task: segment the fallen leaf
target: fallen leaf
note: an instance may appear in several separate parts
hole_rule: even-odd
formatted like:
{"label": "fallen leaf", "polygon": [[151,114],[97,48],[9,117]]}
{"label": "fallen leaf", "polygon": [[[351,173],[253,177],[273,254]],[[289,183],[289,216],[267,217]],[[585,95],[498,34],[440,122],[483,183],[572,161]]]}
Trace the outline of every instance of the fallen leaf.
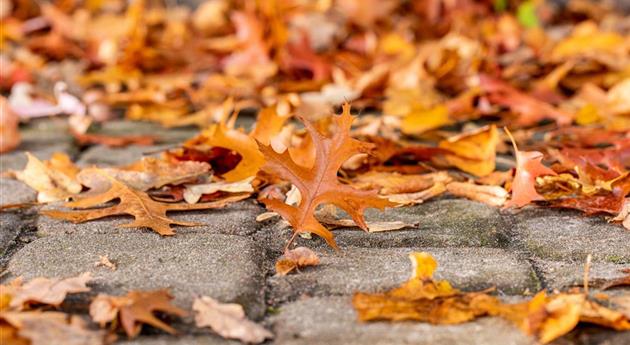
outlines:
{"label": "fallen leaf", "polygon": [[296,247],[298,248],[288,250],[276,261],[275,265],[276,273],[282,276],[286,275],[292,271],[298,269],[308,266],[315,266],[319,265],[320,260],[316,254],[311,250],[307,248],[303,247]]}
{"label": "fallen leaf", "polygon": [[253,176],[240,181],[232,182],[222,182],[224,181],[201,184],[187,185],[186,184],[183,196],[185,201],[190,204],[196,204],[204,194],[211,194],[217,192],[240,193],[250,193],[254,192],[254,188],[252,186]]}
{"label": "fallen leaf", "polygon": [[264,342],[267,339],[273,338],[273,334],[261,326],[247,319],[242,306],[234,303],[229,303],[223,304],[207,296],[203,296],[193,301],[193,309],[195,313],[195,322],[198,327],[209,327],[224,338],[240,340],[245,343],[251,343],[256,344]]}
{"label": "fallen leaf", "polygon": [[427,131],[439,128],[454,122],[449,117],[448,109],[444,105],[440,105],[433,108],[413,111],[403,118],[401,125],[402,132],[406,134],[421,134]]}
{"label": "fallen leaf", "polygon": [[21,139],[18,126],[19,124],[19,117],[10,108],[7,100],[4,96],[0,96],[0,153],[3,153],[11,151],[17,147],[20,143]]}
{"label": "fallen leaf", "polygon": [[489,186],[479,185],[472,183],[456,182],[452,182],[446,185],[446,188],[448,192],[454,195],[485,203],[496,207],[503,206],[507,199],[509,194],[505,189],[499,186]]}
{"label": "fallen leaf", "polygon": [[120,325],[129,337],[135,337],[142,331],[142,324],[147,324],[160,329],[170,334],[177,334],[176,330],[159,319],[153,314],[156,312],[166,313],[181,317],[187,316],[187,312],[171,304],[172,297],[168,290],[156,290],[152,291],[131,291],[125,296],[113,296],[100,294],[94,299],[90,305],[89,312],[93,321],[99,323],[101,327],[111,322],[115,322],[119,319]]}
{"label": "fallen leaf", "polygon": [[[198,223],[173,220],[165,215],[169,211],[179,211],[220,208],[234,201],[242,200],[248,196],[234,195],[218,201],[191,205],[187,204],[177,204],[156,202],[145,193],[131,188],[102,171],[102,176],[106,177],[111,184],[109,190],[99,194],[81,197],[74,201],[66,203],[65,207],[80,208],[80,210],[63,211],[59,210],[45,210],[40,212],[45,215],[54,218],[68,220],[75,223],[79,223],[111,216],[127,214],[135,218],[133,222],[120,225],[118,227],[144,227],[149,228],[163,236],[176,234],[171,227],[172,224],[184,226],[194,226]],[[118,204],[107,207],[97,207],[116,199],[121,200]]]}
{"label": "fallen leaf", "polygon": [[[63,167],[59,165],[55,166],[56,163],[48,164],[39,160],[39,159],[27,151],[26,153],[28,161],[24,170],[15,172],[15,177],[29,186],[38,192],[37,200],[42,203],[55,201],[64,200],[73,195],[81,192],[82,186],[70,176],[66,175],[63,170],[68,173],[68,169],[75,170],[67,166]],[[57,156],[57,162],[67,162],[69,166],[72,164],[67,156],[64,158]]]}
{"label": "fallen leaf", "polygon": [[287,151],[281,154],[276,153],[270,146],[259,144],[260,149],[263,153],[267,161],[262,169],[293,183],[300,191],[302,199],[297,207],[288,205],[279,200],[269,199],[261,200],[268,208],[278,213],[292,225],[294,232],[299,233],[312,232],[325,239],[330,246],[337,248],[332,233],[318,222],[315,218],[314,213],[317,206],[324,203],[331,203],[345,210],[362,229],[367,230],[367,226],[363,218],[363,212],[366,207],[382,208],[395,205],[385,199],[379,199],[374,191],[360,191],[338,182],[337,171],[346,160],[358,153],[366,153],[371,149],[370,145],[351,138],[349,132],[353,119],[350,113],[350,104],[344,104],[342,115],[334,116],[333,121],[337,125],[337,129],[332,138],[325,137],[316,130],[310,122],[304,120],[305,125],[316,147],[316,157],[314,167],[310,169],[297,165],[291,158]]}
{"label": "fallen leaf", "polygon": [[516,170],[512,185],[512,194],[510,199],[505,203],[505,207],[522,207],[536,200],[543,200],[544,198],[538,194],[535,188],[536,180],[537,176],[552,175],[557,175],[554,171],[540,163],[543,157],[542,153],[535,151],[528,152],[526,151],[519,151],[514,140],[511,136],[510,131],[506,130],[512,141],[516,158]]}
{"label": "fallen leaf", "polygon": [[408,205],[419,204],[429,199],[437,196],[447,191],[446,184],[442,182],[438,182],[431,187],[423,191],[414,193],[398,194],[393,194],[387,196],[390,201],[396,203],[400,205]]}
{"label": "fallen leaf", "polygon": [[439,147],[449,151],[445,156],[446,160],[452,165],[463,171],[470,173],[476,176],[485,176],[493,172],[495,168],[496,151],[496,147],[499,142],[499,135],[495,125],[490,125],[471,132],[461,134],[444,140],[439,143]]}
{"label": "fallen leaf", "polygon": [[77,277],[63,279],[55,278],[50,279],[40,277],[23,284],[21,278],[18,278],[7,285],[2,285],[2,295],[8,297],[10,301],[6,307],[12,310],[22,310],[26,308],[31,304],[44,304],[57,307],[63,302],[67,294],[85,292],[91,291],[86,285],[92,278],[90,273],[84,273]]}
{"label": "fallen leaf", "polygon": [[419,192],[428,188],[439,182],[447,182],[451,179],[445,171],[426,174],[413,174],[405,175],[394,172],[383,172],[372,171],[358,176],[354,179],[353,187],[366,190],[377,189],[381,195],[385,195],[409,193]]}

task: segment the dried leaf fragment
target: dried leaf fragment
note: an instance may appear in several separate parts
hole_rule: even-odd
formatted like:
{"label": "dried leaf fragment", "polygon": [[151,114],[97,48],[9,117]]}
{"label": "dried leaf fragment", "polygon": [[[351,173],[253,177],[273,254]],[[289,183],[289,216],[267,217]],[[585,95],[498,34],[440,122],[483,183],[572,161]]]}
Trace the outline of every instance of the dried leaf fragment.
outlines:
{"label": "dried leaf fragment", "polygon": [[21,310],[27,308],[29,304],[45,304],[53,306],[58,306],[62,304],[67,294],[73,293],[86,292],[91,290],[86,285],[92,278],[90,273],[86,272],[76,277],[63,279],[55,278],[51,279],[40,277],[23,284],[21,277],[6,285],[2,285],[2,295],[11,298],[7,308],[14,310]]}
{"label": "dried leaf fragment", "polygon": [[305,247],[299,247],[287,251],[276,261],[275,265],[276,273],[282,276],[286,275],[292,271],[296,269],[302,268],[308,266],[314,266],[318,265],[320,261],[316,253],[309,249]]}
{"label": "dried leaf fragment", "polygon": [[67,172],[73,172],[77,170],[66,155],[61,153],[55,153],[49,162],[43,162],[29,152],[26,152],[28,160],[27,164],[24,170],[15,172],[15,177],[29,186],[38,192],[38,202],[47,202],[64,200],[73,195],[81,192],[82,188],[81,184],[74,180],[74,176],[70,176]]}
{"label": "dried leaf fragment", "polygon": [[142,324],[147,324],[163,330],[168,333],[173,334],[177,334],[176,330],[156,317],[153,313],[158,312],[166,313],[182,317],[186,316],[187,312],[171,304],[172,297],[168,290],[143,291],[131,291],[125,296],[111,296],[103,294],[99,294],[91,303],[89,312],[93,321],[99,323],[102,327],[106,324],[113,321],[118,318],[123,329],[129,337],[135,337],[141,332]]}
{"label": "dried leaf fragment", "polygon": [[203,296],[193,301],[193,309],[195,313],[195,322],[198,327],[209,327],[223,337],[230,339],[237,339],[243,342],[256,344],[264,342],[267,339],[273,338],[273,334],[261,326],[247,319],[242,306],[238,304],[230,303],[223,304],[207,296]]}

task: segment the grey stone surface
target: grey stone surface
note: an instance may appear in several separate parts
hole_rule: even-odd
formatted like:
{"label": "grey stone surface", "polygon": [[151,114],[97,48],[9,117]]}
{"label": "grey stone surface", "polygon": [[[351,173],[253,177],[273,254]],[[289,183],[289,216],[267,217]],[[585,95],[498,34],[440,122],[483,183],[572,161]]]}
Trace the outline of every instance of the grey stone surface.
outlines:
{"label": "grey stone surface", "polygon": [[[382,212],[378,210],[370,209],[366,212],[365,218],[369,221],[402,221],[409,224],[419,224],[416,226],[396,231],[367,233],[358,228],[342,228],[334,231],[335,239],[340,247],[356,246],[361,247],[417,247],[421,246],[442,247],[501,247],[506,238],[502,230],[507,226],[498,209],[477,202],[459,199],[434,200],[417,206],[386,209]],[[279,221],[267,226],[275,238],[290,238],[290,230]],[[325,242],[313,235],[314,241],[297,241],[308,246],[318,245],[326,246]]]}
{"label": "grey stone surface", "polygon": [[610,224],[600,217],[587,217],[574,212],[564,210],[545,210],[539,209],[524,212],[515,216],[516,222],[514,233],[532,255],[544,259],[560,261],[569,261],[584,262],[588,254],[592,254],[593,260],[610,262],[619,264],[630,263],[630,232],[616,224]]}
{"label": "grey stone surface", "polygon": [[495,286],[499,293],[520,294],[527,290],[536,292],[540,289],[529,263],[501,249],[487,248],[400,248],[388,249],[366,248],[347,248],[337,253],[331,252],[319,252],[320,266],[304,269],[298,274],[292,274],[285,276],[274,276],[267,280],[270,287],[270,301],[274,304],[297,298],[302,295],[318,296],[333,295],[349,295],[357,291],[368,292],[384,291],[398,286],[409,279],[412,269],[408,254],[414,251],[426,251],[435,257],[439,265],[435,275],[436,279],[445,279],[458,288],[471,291],[484,289]]}
{"label": "grey stone surface", "polygon": [[32,202],[36,201],[37,196],[37,192],[32,189],[27,185],[20,181],[12,179],[4,178],[0,178],[0,205],[17,204]]}
{"label": "grey stone surface", "polygon": [[[538,259],[533,261],[541,273],[546,286],[553,289],[564,290],[571,287],[583,285],[584,269],[584,263],[574,262],[551,261]],[[620,278],[628,274],[621,271],[624,269],[630,269],[630,264],[617,264],[606,262],[595,262],[591,264],[589,271],[589,282],[592,287],[596,287],[600,286],[608,281]]]}
{"label": "grey stone surface", "polygon": [[315,297],[291,303],[280,308],[279,314],[270,317],[268,321],[273,327],[276,337],[274,344],[280,345],[315,344],[355,344],[359,345],[370,344],[387,345],[410,344],[420,345],[425,344],[464,344],[509,345],[534,344],[535,342],[505,320],[494,318],[483,318],[473,322],[456,325],[449,325],[437,326],[424,323],[414,323],[410,322],[392,323],[379,322],[367,323],[359,323],[349,297],[333,297],[321,298]]}
{"label": "grey stone surface", "polygon": [[[41,238],[27,245],[14,255],[8,266],[8,271],[14,276],[22,276],[26,279],[37,277],[66,277],[75,276],[83,272],[92,272],[94,277],[94,291],[120,295],[134,289],[147,290],[163,288],[170,288],[175,298],[175,305],[190,310],[194,296],[208,295],[221,301],[241,303],[250,317],[259,318],[264,312],[262,291],[264,274],[261,269],[262,254],[260,248],[251,240],[236,236],[201,234],[191,236],[181,235],[163,238],[156,234],[143,233],[110,235],[82,234],[77,233],[65,236],[52,236]],[[95,265],[101,255],[106,256],[118,266],[115,271]]]}
{"label": "grey stone surface", "polygon": [[117,345],[237,345],[242,343],[236,341],[223,339],[218,336],[204,335],[198,336],[142,336],[138,338],[129,340],[123,337],[118,341],[114,343]]}
{"label": "grey stone surface", "polygon": [[80,166],[89,166],[94,165],[104,167],[108,167],[124,165],[128,165],[135,162],[145,156],[159,155],[163,151],[175,146],[173,145],[166,144],[164,145],[131,145],[124,147],[109,147],[102,145],[93,146],[85,150],[81,155],[77,163]]}
{"label": "grey stone surface", "polygon": [[32,223],[31,216],[25,214],[21,212],[4,212],[0,214],[0,258],[6,254],[9,247],[13,245],[20,233],[25,229],[31,226]]}
{"label": "grey stone surface", "polygon": [[[261,207],[255,204],[250,199],[229,205],[221,209],[198,210],[187,212],[168,212],[173,219],[198,223],[201,225],[192,227],[172,226],[177,234],[191,234],[195,233],[202,234],[224,234],[245,236],[250,235],[259,229],[260,225],[255,219],[258,214],[264,211]],[[153,233],[151,229],[126,228],[117,226],[123,224],[128,223],[132,220],[132,216],[120,216],[110,217],[79,224],[52,218],[43,215],[37,220],[38,234],[44,236],[74,233],[89,234],[112,234]],[[42,209],[64,209],[55,205],[50,205]]]}
{"label": "grey stone surface", "polygon": [[20,151],[15,151],[0,155],[0,171],[15,170],[21,170],[26,166],[27,158],[24,152],[29,152],[41,160],[48,159],[56,152],[60,152],[68,154],[71,158],[75,156],[78,150],[69,142],[41,142],[37,141],[31,142],[23,141],[21,145],[18,149]]}

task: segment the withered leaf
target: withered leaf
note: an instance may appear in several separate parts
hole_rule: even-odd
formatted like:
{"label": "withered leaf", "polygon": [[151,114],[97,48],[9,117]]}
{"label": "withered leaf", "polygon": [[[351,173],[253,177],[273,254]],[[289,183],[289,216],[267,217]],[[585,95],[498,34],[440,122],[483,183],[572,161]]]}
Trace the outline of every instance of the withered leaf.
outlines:
{"label": "withered leaf", "polygon": [[295,163],[287,150],[280,155],[269,146],[259,144],[260,149],[263,153],[267,161],[262,169],[267,171],[293,183],[300,191],[302,199],[298,206],[290,206],[279,200],[266,199],[261,200],[269,208],[278,213],[290,223],[296,233],[312,232],[325,239],[330,246],[337,248],[332,233],[318,222],[313,215],[318,204],[331,203],[345,210],[362,229],[367,230],[367,226],[363,217],[363,212],[366,208],[372,207],[381,209],[395,205],[387,200],[378,198],[375,191],[360,191],[339,182],[337,176],[337,171],[346,160],[358,153],[367,153],[371,148],[370,144],[364,143],[350,137],[349,131],[354,117],[350,115],[350,105],[345,103],[342,114],[332,119],[338,127],[332,138],[328,138],[319,133],[309,121],[303,121],[315,145],[316,151],[315,165],[309,169]]}
{"label": "withered leaf", "polygon": [[50,161],[43,162],[27,151],[28,162],[24,170],[15,172],[15,177],[19,180],[25,183],[38,192],[37,198],[39,202],[47,202],[64,200],[73,195],[81,192],[82,188],[81,184],[77,182],[71,174],[76,174],[76,169],[67,155],[60,153],[55,153]]}
{"label": "withered leaf", "polygon": [[186,316],[187,312],[171,304],[172,297],[168,290],[143,291],[131,291],[125,296],[111,296],[103,294],[99,294],[91,303],[89,312],[93,321],[99,323],[102,327],[118,318],[123,329],[129,337],[135,337],[141,332],[142,324],[147,324],[165,331],[171,334],[177,334],[176,330],[156,317],[153,313],[158,312],[166,313],[182,317]]}
{"label": "withered leaf", "polygon": [[242,306],[238,304],[230,303],[223,304],[207,296],[203,296],[193,301],[193,309],[195,312],[195,322],[198,327],[209,327],[221,336],[230,339],[237,339],[243,342],[257,344],[262,342],[266,339],[273,338],[273,334],[261,326],[247,319]]}
{"label": "withered leaf", "polygon": [[[2,298],[3,302],[0,306],[0,310],[7,308],[13,310],[21,310],[26,308],[31,304],[44,304],[54,306],[58,306],[62,304],[67,294],[91,291],[86,285],[92,278],[90,273],[86,272],[76,277],[63,279],[55,278],[50,279],[41,277],[33,279],[26,283],[22,283],[22,279],[18,278],[7,285],[1,285],[2,289]],[[4,300],[9,302],[5,305]]]}
{"label": "withered leaf", "polygon": [[303,247],[298,247],[294,249],[288,250],[276,261],[275,265],[276,273],[282,276],[286,275],[292,271],[303,267],[310,266],[314,266],[318,265],[320,261],[317,255],[311,250],[307,248]]}
{"label": "withered leaf", "polygon": [[[82,209],[69,211],[51,210],[45,210],[41,213],[54,218],[67,220],[78,223],[115,215],[132,215],[135,219],[130,223],[119,225],[121,227],[144,227],[149,228],[163,236],[176,234],[171,227],[172,224],[184,226],[196,226],[196,223],[174,220],[166,216],[167,211],[179,211],[205,209],[220,208],[232,202],[244,199],[246,195],[234,195],[218,201],[191,205],[187,204],[176,204],[156,202],[145,193],[131,188],[103,172],[102,173],[111,183],[110,189],[100,194],[85,196],[68,203],[64,206]],[[118,204],[107,207],[94,208],[116,199],[121,200]]]}
{"label": "withered leaf", "polygon": [[493,172],[495,168],[496,151],[496,147],[499,141],[498,131],[495,125],[490,125],[468,133],[464,133],[444,140],[439,143],[439,147],[451,152],[445,154],[446,160],[452,165],[464,171],[472,174],[476,176],[485,176]]}

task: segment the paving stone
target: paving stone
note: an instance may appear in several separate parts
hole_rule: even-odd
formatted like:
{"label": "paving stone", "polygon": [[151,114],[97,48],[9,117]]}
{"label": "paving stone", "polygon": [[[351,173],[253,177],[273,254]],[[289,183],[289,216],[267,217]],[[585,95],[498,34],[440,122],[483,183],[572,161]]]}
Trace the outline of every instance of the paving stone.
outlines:
{"label": "paving stone", "polygon": [[36,201],[37,193],[27,185],[20,181],[12,179],[4,178],[0,178],[0,205],[17,204],[32,202]]}
{"label": "paving stone", "polygon": [[[366,211],[365,218],[369,221],[400,221],[418,225],[407,229],[385,232],[367,233],[357,228],[342,228],[334,231],[335,239],[340,247],[354,246],[375,248],[432,246],[430,247],[502,247],[506,240],[502,230],[507,226],[498,209],[476,202],[459,199],[442,199],[411,207],[390,208],[382,212],[372,209]],[[281,221],[267,225],[269,235],[276,239],[276,243],[280,243],[279,238],[290,238],[290,229]],[[315,245],[326,246],[325,242],[315,235],[313,241],[297,241],[310,247]]]}
{"label": "paving stone", "polygon": [[[75,276],[83,272],[93,272],[94,293],[99,292],[121,295],[133,289],[147,290],[163,288],[170,288],[175,298],[175,305],[190,310],[194,296],[207,295],[222,301],[242,304],[250,317],[259,318],[264,312],[262,290],[264,277],[261,268],[262,254],[258,245],[251,240],[237,236],[198,234],[193,236],[181,235],[162,238],[156,234],[135,233],[111,235],[77,234],[65,236],[47,236],[30,243],[15,254],[9,263],[7,270],[14,276],[22,275],[26,279],[37,277],[66,277]],[[102,267],[95,267],[95,263],[103,254],[118,266],[115,271]]]}
{"label": "paving stone", "polygon": [[16,151],[0,155],[0,171],[15,170],[21,170],[26,166],[27,158],[24,152],[29,152],[41,160],[49,159],[54,152],[60,152],[68,154],[71,158],[75,156],[78,150],[69,142],[49,143],[51,142],[27,142],[23,141]]}
{"label": "paving stone", "polygon": [[559,261],[574,261],[583,263],[586,257],[590,253],[595,261],[605,261],[619,264],[630,263],[630,231],[625,230],[621,225],[607,223],[602,217],[588,217],[575,212],[565,210],[531,209],[515,216],[516,224],[514,233],[520,240],[527,250],[537,257],[544,259]]}
{"label": "paving stone", "polygon": [[[245,200],[227,206],[221,209],[199,210],[187,212],[169,212],[173,219],[198,223],[202,225],[191,227],[173,226],[177,234],[224,234],[245,236],[250,235],[258,230],[261,225],[255,221],[256,216],[265,210],[250,200]],[[37,222],[38,234],[43,236],[73,233],[90,234],[119,234],[142,233],[152,233],[151,229],[128,228],[116,227],[122,224],[128,223],[132,220],[132,216],[120,216],[110,217],[78,224],[67,221],[52,218],[42,215]],[[42,209],[64,209],[56,205],[50,205]]]}
{"label": "paving stone", "polygon": [[400,285],[409,279],[412,269],[408,254],[414,251],[425,251],[431,253],[436,259],[439,265],[435,275],[436,278],[449,280],[455,287],[467,290],[479,290],[496,286],[499,293],[520,294],[526,290],[535,291],[539,290],[535,275],[528,262],[521,260],[514,255],[501,249],[487,248],[400,248],[388,249],[366,248],[346,248],[336,253],[329,251],[317,251],[320,258],[320,266],[302,269],[300,273],[283,276],[274,276],[268,279],[270,290],[269,300],[273,304],[295,299],[301,295],[321,296],[332,295],[349,295],[357,291],[372,292],[384,291]]}
{"label": "paving stone", "polygon": [[33,223],[32,219],[32,215],[28,215],[22,212],[3,212],[0,216],[0,258],[4,258],[7,251],[15,242],[20,233],[24,230],[31,227]]}
{"label": "paving stone", "polygon": [[534,344],[534,341],[526,336],[505,320],[494,318],[483,318],[473,322],[456,325],[447,325],[437,326],[424,323],[387,323],[383,322],[359,323],[349,297],[316,297],[295,302],[282,306],[278,314],[269,318],[269,322],[273,327],[276,337],[274,344],[280,345],[323,344],[329,345],[340,344],[348,345],[357,344],[385,345],[412,344],[416,345],[429,344],[439,344],[444,345],[461,344],[509,345]]}
{"label": "paving stone", "polygon": [[83,152],[77,163],[80,166],[90,166],[92,165],[108,167],[124,165],[128,165],[135,162],[145,156],[153,156],[158,155],[163,151],[172,147],[172,145],[164,144],[166,145],[131,145],[124,147],[109,147],[102,145],[96,145],[89,148]]}
{"label": "paving stone", "polygon": [[[561,290],[565,290],[570,287],[579,286],[583,286],[584,267],[584,263],[574,262],[568,262],[554,261],[535,259],[534,263],[536,267],[542,274],[544,282],[548,288]],[[621,271],[624,269],[630,269],[630,264],[617,264],[606,262],[593,262],[590,267],[589,272],[589,280],[592,287],[602,286],[605,282],[622,277],[628,274]]]}
{"label": "paving stone", "polygon": [[158,336],[152,337],[146,336],[142,336],[138,338],[129,340],[124,338],[114,343],[117,345],[237,345],[242,343],[236,341],[223,339],[218,336],[209,336]]}

